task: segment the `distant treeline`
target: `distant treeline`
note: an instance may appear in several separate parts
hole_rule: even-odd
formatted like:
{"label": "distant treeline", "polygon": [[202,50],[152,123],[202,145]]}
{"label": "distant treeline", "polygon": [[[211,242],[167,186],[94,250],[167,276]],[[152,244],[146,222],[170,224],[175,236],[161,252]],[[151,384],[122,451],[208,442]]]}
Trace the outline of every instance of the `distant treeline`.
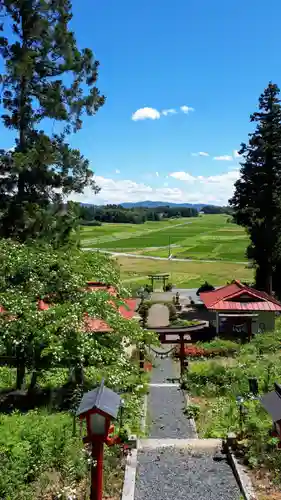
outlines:
{"label": "distant treeline", "polygon": [[130,209],[122,207],[121,205],[106,205],[104,206],[81,206],[80,213],[81,223],[85,225],[99,225],[104,222],[111,223],[122,223],[141,224],[147,221],[157,221],[170,218],[193,217],[198,217],[198,209],[186,207],[174,207],[164,206],[152,208],[135,207]]}
{"label": "distant treeline", "polygon": [[207,205],[203,207],[201,211],[205,213],[206,214],[223,214],[232,215],[233,211],[230,206],[225,206],[221,207],[213,205]]}

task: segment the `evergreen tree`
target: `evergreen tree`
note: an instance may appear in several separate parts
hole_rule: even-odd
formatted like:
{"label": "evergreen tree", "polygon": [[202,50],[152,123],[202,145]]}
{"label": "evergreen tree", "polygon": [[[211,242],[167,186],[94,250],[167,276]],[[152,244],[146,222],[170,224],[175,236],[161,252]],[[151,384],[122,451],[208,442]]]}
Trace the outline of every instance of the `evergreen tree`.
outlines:
{"label": "evergreen tree", "polygon": [[277,85],[270,83],[261,95],[259,101],[259,110],[251,115],[250,120],[257,123],[255,131],[249,135],[249,143],[241,145],[240,154],[244,157],[241,166],[241,178],[236,182],[234,195],[230,202],[234,210],[234,217],[237,223],[247,228],[251,241],[248,251],[248,257],[253,260],[256,267],[256,286],[260,289],[271,293],[274,278],[279,261],[281,262],[280,240],[281,232],[281,108],[279,95],[280,91]]}
{"label": "evergreen tree", "polygon": [[[14,151],[0,150],[0,235],[4,237],[13,237],[23,241],[37,236],[36,229],[42,223],[48,224],[48,217],[42,217],[49,207],[61,203],[65,196],[73,192],[81,193],[86,186],[90,186],[97,191],[88,162],[77,149],[72,149],[67,141],[68,135],[79,130],[82,125],[82,116],[85,112],[91,116],[103,105],[105,99],[100,94],[96,86],[99,65],[90,49],[78,50],[74,34],[68,27],[72,17],[70,0],[0,0],[0,12],[4,22],[1,29],[3,35],[0,39],[0,54],[4,61],[5,70],[1,77],[1,102],[4,113],[2,119],[5,127],[15,132],[16,142]],[[57,121],[60,132],[47,135],[46,130],[53,129]],[[39,216],[40,223],[36,224]],[[44,125],[44,130],[39,129]]]}

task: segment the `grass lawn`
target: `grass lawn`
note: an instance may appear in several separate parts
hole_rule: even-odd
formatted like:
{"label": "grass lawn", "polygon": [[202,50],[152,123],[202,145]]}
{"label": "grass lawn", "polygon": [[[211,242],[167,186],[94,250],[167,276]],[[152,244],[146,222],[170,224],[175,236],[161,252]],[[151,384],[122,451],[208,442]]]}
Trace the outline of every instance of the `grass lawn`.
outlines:
{"label": "grass lawn", "polygon": [[247,268],[242,264],[218,262],[207,263],[199,262],[158,261],[146,259],[130,258],[120,256],[117,259],[121,267],[121,278],[125,285],[134,287],[148,282],[147,275],[151,273],[170,273],[170,281],[180,287],[194,288],[199,286],[206,280],[214,285],[222,285],[234,279],[239,279],[243,281],[251,281],[253,277],[253,270]]}
{"label": "grass lawn", "polygon": [[100,227],[85,227],[81,228],[82,244],[86,247],[93,247],[115,251],[163,257],[167,257],[169,253],[169,245],[171,245],[171,252],[174,257],[201,260],[208,259],[242,262],[246,261],[245,253],[249,240],[243,228],[228,222],[228,215],[206,215],[195,218],[172,219],[156,222],[147,222],[141,225],[125,224],[105,224]]}

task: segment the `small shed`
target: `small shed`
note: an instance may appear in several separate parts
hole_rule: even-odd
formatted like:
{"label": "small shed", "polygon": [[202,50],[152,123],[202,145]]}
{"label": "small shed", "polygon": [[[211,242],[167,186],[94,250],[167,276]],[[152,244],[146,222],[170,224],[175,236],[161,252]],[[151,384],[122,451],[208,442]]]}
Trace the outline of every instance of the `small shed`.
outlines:
{"label": "small shed", "polygon": [[259,291],[236,280],[230,284],[212,291],[204,292],[200,293],[200,297],[206,308],[210,311],[214,312],[216,317],[216,333],[245,333],[250,339],[252,334],[261,333],[274,330],[276,314],[281,312],[281,304],[278,300],[264,292]]}

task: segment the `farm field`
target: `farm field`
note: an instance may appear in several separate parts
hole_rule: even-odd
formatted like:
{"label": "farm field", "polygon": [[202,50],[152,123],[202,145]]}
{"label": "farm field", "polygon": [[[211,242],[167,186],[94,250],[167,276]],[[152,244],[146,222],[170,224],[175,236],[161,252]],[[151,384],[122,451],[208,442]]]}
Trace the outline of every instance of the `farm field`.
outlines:
{"label": "farm field", "polygon": [[253,278],[253,269],[250,269],[243,264],[230,263],[226,262],[214,262],[210,263],[202,262],[180,262],[171,260],[169,261],[135,258],[131,257],[120,256],[116,258],[121,268],[121,278],[124,285],[135,289],[149,282],[147,276],[151,273],[170,273],[170,282],[174,284],[179,288],[192,288],[199,287],[205,280],[216,286],[223,285],[234,279],[251,282]]}
{"label": "farm field", "polygon": [[196,218],[173,219],[157,222],[147,222],[141,225],[121,224],[105,224],[100,227],[82,227],[81,232],[83,246],[89,248],[99,248],[105,250],[139,254],[150,256],[168,257],[170,249],[173,257],[200,260],[220,260],[236,262],[242,262],[246,261],[245,253],[249,240],[243,228],[228,222],[228,215],[206,215]]}

